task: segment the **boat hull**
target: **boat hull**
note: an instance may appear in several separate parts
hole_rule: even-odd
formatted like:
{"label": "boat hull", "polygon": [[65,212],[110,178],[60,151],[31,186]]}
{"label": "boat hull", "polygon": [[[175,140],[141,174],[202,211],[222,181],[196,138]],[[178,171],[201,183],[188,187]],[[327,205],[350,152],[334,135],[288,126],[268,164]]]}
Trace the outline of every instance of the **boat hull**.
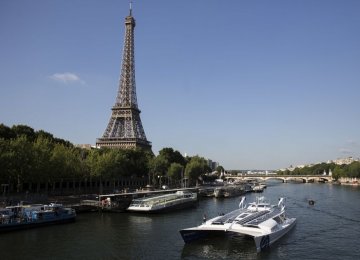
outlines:
{"label": "boat hull", "polygon": [[256,249],[258,253],[259,252],[263,250],[268,248],[270,245],[274,243],[283,236],[294,227],[296,223],[296,219],[294,218],[290,218],[292,219],[287,219],[287,220],[282,229],[279,229],[279,230],[266,235],[253,237],[256,245]]}
{"label": "boat hull", "polygon": [[214,190],[214,197],[219,198],[225,198],[239,196],[244,194],[245,193],[245,189],[241,187],[237,187],[235,186],[233,187],[225,187],[219,188]]}
{"label": "boat hull", "polygon": [[61,224],[67,223],[74,222],[76,218],[76,215],[72,215],[74,216],[70,216],[57,219],[45,220],[41,220],[29,222],[12,223],[4,224],[0,224],[0,232],[8,232],[18,230],[28,229],[46,226],[50,225]]}
{"label": "boat hull", "polygon": [[189,243],[194,242],[194,241],[203,239],[210,236],[214,236],[225,235],[226,232],[222,230],[208,230],[190,229],[184,229],[179,231],[185,243]]}
{"label": "boat hull", "polygon": [[257,253],[267,248],[272,244],[282,237],[295,226],[296,222],[296,218],[288,219],[283,228],[278,230],[274,232],[263,235],[254,236],[249,233],[245,232],[238,231],[235,229],[231,229],[221,228],[217,229],[213,228],[214,229],[208,229],[194,228],[184,229],[179,231],[185,243],[190,243],[199,240],[203,239],[210,236],[229,235],[241,235],[249,237],[253,237],[256,247]]}

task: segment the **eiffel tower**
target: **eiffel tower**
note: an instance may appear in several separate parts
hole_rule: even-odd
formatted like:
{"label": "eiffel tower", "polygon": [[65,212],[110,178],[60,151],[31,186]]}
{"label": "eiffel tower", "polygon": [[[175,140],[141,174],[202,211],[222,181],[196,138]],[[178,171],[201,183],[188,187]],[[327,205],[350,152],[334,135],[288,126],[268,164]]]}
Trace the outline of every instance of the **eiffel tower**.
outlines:
{"label": "eiffel tower", "polygon": [[112,113],[108,124],[102,137],[97,139],[96,144],[97,147],[104,147],[128,149],[139,147],[143,148],[147,150],[151,150],[151,143],[147,139],[140,118],[140,112],[137,102],[135,78],[134,40],[134,34],[135,20],[132,15],[132,9],[130,4],[130,13],[125,19],[125,34],[123,54],[121,74],[117,96],[115,104],[112,108]]}

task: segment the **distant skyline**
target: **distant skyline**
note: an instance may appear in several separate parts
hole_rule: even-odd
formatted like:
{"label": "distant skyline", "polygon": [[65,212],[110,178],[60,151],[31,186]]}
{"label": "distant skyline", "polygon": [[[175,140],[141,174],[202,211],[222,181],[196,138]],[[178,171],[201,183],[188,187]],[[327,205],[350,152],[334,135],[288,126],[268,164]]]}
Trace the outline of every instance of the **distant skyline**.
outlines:
{"label": "distant skyline", "polygon": [[[228,0],[168,1],[164,0],[142,1],[133,0],[133,15],[136,21],[135,34],[135,61],[137,96],[143,127],[156,155],[163,147],[171,147],[183,154],[202,156],[218,162],[226,169],[276,169],[352,156],[360,158],[360,15],[360,0],[249,1]],[[15,1],[5,0],[0,2],[0,122],[6,125],[25,124],[37,130],[42,129],[75,144],[95,144],[96,138],[102,137],[117,95],[124,39],[124,19],[129,13],[129,1],[121,0],[83,0],[63,1],[59,0]]]}

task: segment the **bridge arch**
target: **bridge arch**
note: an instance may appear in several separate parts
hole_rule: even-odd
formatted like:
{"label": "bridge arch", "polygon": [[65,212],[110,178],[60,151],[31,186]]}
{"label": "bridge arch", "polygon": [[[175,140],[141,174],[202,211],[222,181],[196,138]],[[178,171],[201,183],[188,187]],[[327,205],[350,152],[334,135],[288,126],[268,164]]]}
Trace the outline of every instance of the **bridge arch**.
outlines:
{"label": "bridge arch", "polygon": [[332,182],[333,180],[332,176],[316,175],[244,175],[240,176],[226,176],[225,178],[228,180],[233,180],[231,181],[240,180],[260,180],[265,181],[273,179],[278,180],[282,180],[283,182],[287,182],[293,180],[300,180],[304,183],[313,182],[317,181],[318,182]]}

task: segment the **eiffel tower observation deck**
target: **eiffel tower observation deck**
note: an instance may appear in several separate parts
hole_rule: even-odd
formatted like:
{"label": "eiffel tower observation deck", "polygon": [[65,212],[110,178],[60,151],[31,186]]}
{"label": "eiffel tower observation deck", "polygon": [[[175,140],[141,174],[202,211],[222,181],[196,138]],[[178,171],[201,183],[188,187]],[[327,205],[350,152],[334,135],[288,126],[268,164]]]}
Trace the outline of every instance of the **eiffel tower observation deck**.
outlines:
{"label": "eiffel tower observation deck", "polygon": [[112,108],[112,113],[108,124],[102,137],[97,139],[96,144],[97,147],[104,147],[128,149],[132,149],[138,147],[151,150],[151,142],[148,141],[145,134],[140,117],[140,112],[137,102],[135,78],[134,40],[134,34],[135,20],[132,15],[132,9],[130,4],[130,13],[125,19],[125,34],[123,54],[121,73],[119,83],[119,87],[115,104]]}

